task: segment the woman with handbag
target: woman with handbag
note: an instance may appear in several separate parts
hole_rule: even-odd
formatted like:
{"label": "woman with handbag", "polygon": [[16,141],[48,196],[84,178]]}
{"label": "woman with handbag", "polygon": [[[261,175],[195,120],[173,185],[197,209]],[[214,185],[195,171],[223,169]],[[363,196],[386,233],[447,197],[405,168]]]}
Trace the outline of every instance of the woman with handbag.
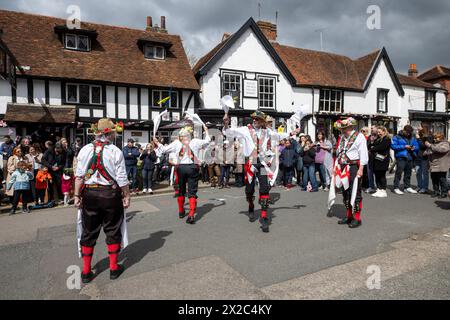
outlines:
{"label": "woman with handbag", "polygon": [[370,147],[369,154],[373,164],[373,169],[376,181],[376,184],[378,188],[376,193],[372,194],[373,197],[382,198],[387,198],[387,185],[386,174],[389,168],[390,157],[390,153],[391,141],[388,135],[388,132],[386,128],[382,126],[378,126],[378,137],[373,143]]}

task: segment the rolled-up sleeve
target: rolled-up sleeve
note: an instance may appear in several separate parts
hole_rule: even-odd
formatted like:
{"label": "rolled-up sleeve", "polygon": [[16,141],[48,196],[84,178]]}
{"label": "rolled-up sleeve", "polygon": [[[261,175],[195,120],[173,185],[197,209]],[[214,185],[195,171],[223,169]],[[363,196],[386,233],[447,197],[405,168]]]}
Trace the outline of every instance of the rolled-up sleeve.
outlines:
{"label": "rolled-up sleeve", "polygon": [[363,165],[367,165],[369,161],[368,150],[367,146],[367,142],[365,138],[362,134],[360,134],[357,139],[359,140],[358,143],[358,148],[360,160],[360,164]]}
{"label": "rolled-up sleeve", "polygon": [[129,184],[128,178],[127,176],[125,162],[123,154],[120,150],[116,152],[115,159],[115,165],[117,170],[116,173],[116,181],[119,187],[123,187]]}
{"label": "rolled-up sleeve", "polygon": [[83,148],[82,148],[79,153],[77,157],[77,165],[76,169],[75,176],[83,179],[86,173],[86,163],[87,157],[90,153],[89,147],[87,146]]}

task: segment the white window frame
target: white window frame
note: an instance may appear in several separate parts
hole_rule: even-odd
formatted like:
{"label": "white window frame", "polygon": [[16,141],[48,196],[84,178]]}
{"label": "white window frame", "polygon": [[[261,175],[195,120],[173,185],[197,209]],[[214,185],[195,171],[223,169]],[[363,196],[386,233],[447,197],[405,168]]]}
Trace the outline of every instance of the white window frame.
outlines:
{"label": "white window frame", "polygon": [[[80,35],[68,33],[64,35],[64,44],[66,49],[79,51],[84,52],[89,52],[91,49],[91,41],[89,37],[84,35]],[[86,38],[87,40],[87,48],[85,49],[80,49],[79,46],[79,41],[81,37]],[[75,37],[75,46],[73,47],[68,46],[67,36],[71,36]]]}
{"label": "white window frame", "polygon": [[[239,105],[236,105],[236,107],[242,107],[243,90],[242,85],[243,87],[243,76],[241,73],[227,72],[223,72],[221,76],[222,95],[225,95],[229,93],[227,92],[239,92]],[[226,90],[225,87],[226,82],[225,80],[226,76],[231,77],[229,76],[235,77],[235,81],[228,81],[229,84],[234,86],[239,85],[239,90],[234,90],[230,89]]]}
{"label": "white window frame", "polygon": [[[166,49],[162,46],[148,45],[148,44],[144,46],[144,55],[146,59],[157,60],[165,60],[166,56]],[[157,48],[161,48],[163,55],[158,57],[156,53],[157,53]],[[147,55],[147,50],[150,50],[151,47],[152,54],[151,56]]]}
{"label": "white window frame", "polygon": [[387,111],[387,105],[388,95],[388,91],[384,90],[380,90],[378,93],[377,102],[377,112],[380,113],[386,113]]}
{"label": "white window frame", "polygon": [[[89,105],[102,105],[103,103],[103,94],[102,90],[103,90],[102,86],[98,85],[94,85],[79,83],[66,83],[66,103],[73,103],[80,104],[80,85],[85,85],[89,86]],[[77,88],[77,102],[69,101],[68,96],[68,87],[71,86],[76,86]],[[93,103],[92,100],[92,87],[96,87],[100,89],[100,102],[98,103]]]}
{"label": "white window frame", "polygon": [[[342,90],[330,89],[320,89],[319,94],[319,112],[341,113],[343,112],[343,99],[344,93]],[[335,106],[334,111],[331,110],[331,106],[333,102]],[[336,110],[336,106],[339,101],[339,110]],[[335,93],[335,97],[333,100],[332,97],[332,93]],[[340,95],[340,99],[336,99],[338,94]],[[323,105],[322,110],[320,107],[321,103],[323,103]],[[322,91],[323,93],[323,99],[321,96]],[[327,97],[328,94],[328,99]]]}
{"label": "white window frame", "polygon": [[[275,109],[275,106],[276,80],[274,77],[264,76],[258,76],[258,108],[263,109]],[[268,80],[272,82],[272,93],[271,93],[266,89],[265,91],[261,91],[261,85],[260,81],[262,80]],[[268,102],[272,101],[272,107],[262,105],[264,104],[262,103],[266,101]],[[266,99],[262,98],[262,95],[267,95],[272,96],[272,98]],[[264,88],[264,83],[262,85]],[[270,83],[269,85],[268,89],[270,87]]]}
{"label": "white window frame", "polygon": [[[435,101],[436,97],[435,92],[427,90],[425,90],[425,111],[431,112],[435,111]],[[431,110],[429,107],[429,103],[431,103]],[[429,99],[431,96],[431,100]]]}
{"label": "white window frame", "polygon": [[[156,93],[160,94],[159,95],[159,97],[158,101],[161,100],[162,100],[163,93],[170,93],[170,90],[152,90],[152,106],[155,108],[162,108],[162,104],[156,105],[154,105],[154,100],[155,102],[154,95]],[[176,96],[176,106],[172,106],[172,99],[170,99],[168,108],[173,109],[178,109],[179,98],[178,95],[178,91],[172,91],[171,94]]]}

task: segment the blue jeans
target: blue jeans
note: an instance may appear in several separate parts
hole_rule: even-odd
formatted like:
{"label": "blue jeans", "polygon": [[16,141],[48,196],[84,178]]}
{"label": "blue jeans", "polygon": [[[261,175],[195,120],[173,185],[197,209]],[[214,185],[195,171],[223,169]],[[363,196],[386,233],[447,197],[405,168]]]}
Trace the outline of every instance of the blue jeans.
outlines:
{"label": "blue jeans", "polygon": [[375,189],[375,181],[373,168],[370,168],[372,167],[368,165],[367,167],[368,181],[369,188],[374,189]]}
{"label": "blue jeans", "polygon": [[310,164],[312,165],[304,165],[303,170],[303,190],[306,190],[308,185],[308,181],[310,181],[312,186],[313,191],[317,191],[318,189],[317,183],[315,175],[315,164]]}
{"label": "blue jeans", "polygon": [[230,165],[222,165],[221,168],[221,175],[220,179],[219,184],[220,185],[228,184],[230,173]]}
{"label": "blue jeans", "polygon": [[323,164],[317,163],[316,162],[315,167],[316,172],[319,172],[320,183],[323,188],[327,188],[326,173],[325,165]]}
{"label": "blue jeans", "polygon": [[415,167],[416,171],[416,176],[419,190],[428,190],[429,186],[429,164],[428,160],[419,160]]}
{"label": "blue jeans", "polygon": [[146,189],[152,189],[153,185],[153,179],[154,169],[149,170],[145,169],[142,170],[143,180],[143,188]]}
{"label": "blue jeans", "polygon": [[137,173],[137,166],[126,166],[126,170],[128,179],[131,181],[131,185],[130,188],[132,189],[136,189],[137,187],[137,183],[136,179]]}
{"label": "blue jeans", "polygon": [[283,184],[284,186],[288,186],[288,185],[292,184],[292,180],[294,176],[295,170],[294,172],[294,167],[284,167],[283,178]]}

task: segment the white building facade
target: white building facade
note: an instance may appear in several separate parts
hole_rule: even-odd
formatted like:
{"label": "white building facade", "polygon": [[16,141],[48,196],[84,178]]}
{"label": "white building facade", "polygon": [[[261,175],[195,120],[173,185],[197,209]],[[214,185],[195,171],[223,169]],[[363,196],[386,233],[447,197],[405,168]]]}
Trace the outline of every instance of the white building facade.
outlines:
{"label": "white building facade", "polygon": [[[344,116],[352,116],[359,120],[359,127],[381,124],[385,125],[394,132],[411,122],[409,110],[415,108],[406,104],[406,100],[410,97],[409,87],[404,88],[397,75],[384,48],[361,58],[355,60],[342,56],[280,45],[276,41],[276,26],[266,22],[257,22],[250,18],[234,35],[225,35],[223,41],[200,60],[194,68],[195,75],[200,85],[200,99],[197,109],[198,113],[212,122],[219,124],[223,115],[219,102],[222,95],[229,94],[236,98],[236,109],[229,112],[233,123],[241,125],[250,121],[249,116],[253,110],[261,110],[275,118],[277,124],[284,123],[301,104],[311,106],[312,116],[306,119],[302,125],[304,132],[313,135],[319,130],[325,130],[329,134],[333,133],[333,125],[336,120]],[[445,97],[446,91],[438,88],[433,89],[436,108],[433,112],[445,111]]]}

